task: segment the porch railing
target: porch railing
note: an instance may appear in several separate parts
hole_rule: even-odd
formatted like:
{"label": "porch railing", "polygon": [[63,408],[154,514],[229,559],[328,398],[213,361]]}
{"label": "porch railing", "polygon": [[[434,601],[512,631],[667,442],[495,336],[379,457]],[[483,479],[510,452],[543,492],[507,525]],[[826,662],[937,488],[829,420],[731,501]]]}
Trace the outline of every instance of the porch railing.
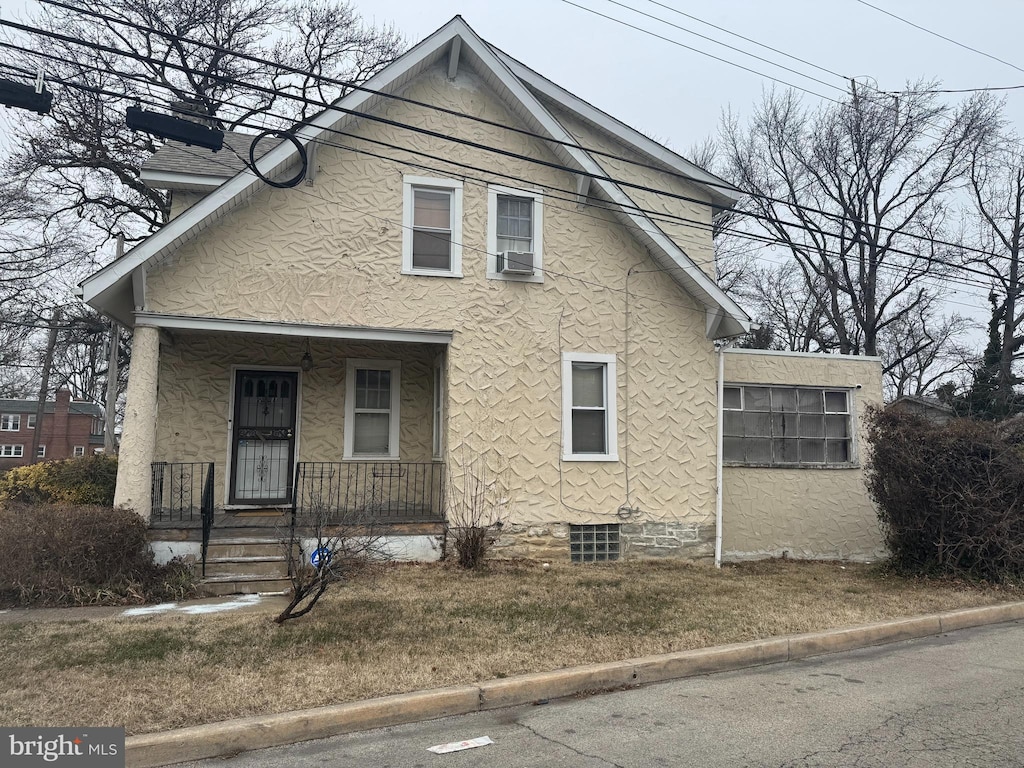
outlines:
{"label": "porch railing", "polygon": [[442,520],[444,516],[444,494],[445,464],[436,462],[424,463],[361,461],[357,462],[301,462],[297,464],[294,491],[294,517],[299,525],[320,521],[325,522],[409,522]]}
{"label": "porch railing", "polygon": [[152,503],[151,520],[155,522],[200,522],[202,527],[202,570],[204,578],[208,546],[214,518],[214,462],[194,462],[180,463],[154,462],[152,466],[151,484],[151,497]]}

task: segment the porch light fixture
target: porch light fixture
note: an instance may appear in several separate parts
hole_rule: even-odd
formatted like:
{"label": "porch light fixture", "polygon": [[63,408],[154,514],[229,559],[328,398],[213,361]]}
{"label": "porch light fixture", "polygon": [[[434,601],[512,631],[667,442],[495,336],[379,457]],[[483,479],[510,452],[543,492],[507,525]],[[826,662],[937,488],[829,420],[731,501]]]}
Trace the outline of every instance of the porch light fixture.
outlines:
{"label": "porch light fixture", "polygon": [[302,371],[307,372],[311,371],[315,365],[310,351],[309,339],[307,337],[306,342],[306,349],[301,359],[300,366]]}

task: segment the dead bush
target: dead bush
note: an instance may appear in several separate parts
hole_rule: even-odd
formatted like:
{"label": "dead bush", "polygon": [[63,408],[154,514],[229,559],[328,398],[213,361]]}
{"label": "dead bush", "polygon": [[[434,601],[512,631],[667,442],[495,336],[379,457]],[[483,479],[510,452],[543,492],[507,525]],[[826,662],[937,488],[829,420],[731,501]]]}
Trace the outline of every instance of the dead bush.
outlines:
{"label": "dead bush", "polygon": [[914,415],[874,409],[868,417],[872,454],[867,470],[867,483],[885,530],[893,564],[901,572],[963,576],[999,581],[1024,577],[1024,460],[1019,447],[997,424],[960,419],[941,426]]}
{"label": "dead bush", "polygon": [[156,565],[147,539],[145,523],[132,511],[99,506],[0,504],[0,604],[8,606],[46,605],[134,604],[182,598],[193,592],[195,579],[190,564],[175,560],[165,566]]}

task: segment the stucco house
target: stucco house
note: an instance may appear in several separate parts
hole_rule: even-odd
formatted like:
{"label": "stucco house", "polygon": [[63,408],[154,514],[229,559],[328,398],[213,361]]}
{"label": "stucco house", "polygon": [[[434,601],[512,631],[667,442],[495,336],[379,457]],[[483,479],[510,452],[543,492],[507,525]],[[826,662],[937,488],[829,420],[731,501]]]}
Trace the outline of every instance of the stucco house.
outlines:
{"label": "stucco house", "polygon": [[[859,470],[864,448],[858,419],[866,404],[882,402],[878,360],[720,350],[717,344],[748,331],[752,320],[715,282],[710,222],[740,196],[721,180],[578,98],[479,38],[458,16],[366,83],[293,132],[308,154],[306,180],[292,189],[274,189],[243,166],[229,148],[250,138],[233,134],[221,153],[179,145],[164,147],[143,169],[143,179],[173,193],[173,218],[164,228],[82,283],[84,301],[135,330],[116,501],[158,524],[205,500],[237,537],[247,522],[320,499],[342,507],[347,494],[373,488],[381,519],[391,524],[399,555],[434,557],[447,495],[444,483],[481,458],[502,471],[506,520],[497,548],[506,554],[582,561],[651,556],[708,558],[789,553],[795,556],[874,558],[883,546]],[[266,179],[291,179],[302,166],[295,143],[286,140],[256,161]],[[163,555],[197,550],[193,535],[153,534]]]}

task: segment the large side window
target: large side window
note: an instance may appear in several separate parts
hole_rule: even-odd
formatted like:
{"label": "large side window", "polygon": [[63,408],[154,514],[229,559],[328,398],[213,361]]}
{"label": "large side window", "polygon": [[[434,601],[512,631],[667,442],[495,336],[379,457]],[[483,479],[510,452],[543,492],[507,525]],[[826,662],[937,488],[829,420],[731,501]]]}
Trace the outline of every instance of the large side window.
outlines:
{"label": "large side window", "polygon": [[536,192],[491,185],[488,189],[488,251],[487,276],[492,279],[501,279],[530,282],[543,282],[543,196]]}
{"label": "large side window", "polygon": [[725,385],[723,392],[723,460],[730,463],[757,466],[850,466],[854,464],[853,439],[849,390],[804,387]]}
{"label": "large side window", "polygon": [[406,176],[404,180],[403,245],[403,273],[409,274],[451,277],[462,277],[462,181]]}
{"label": "large side window", "polygon": [[562,363],[563,419],[563,459],[574,461],[617,461],[616,378],[615,356],[606,354],[563,353]]}
{"label": "large side window", "polygon": [[0,431],[19,431],[21,422],[21,414],[2,414],[0,417]]}
{"label": "large side window", "polygon": [[400,363],[396,361],[374,360],[348,360],[346,375],[346,404],[344,433],[344,458],[349,459],[399,459],[400,399]]}

